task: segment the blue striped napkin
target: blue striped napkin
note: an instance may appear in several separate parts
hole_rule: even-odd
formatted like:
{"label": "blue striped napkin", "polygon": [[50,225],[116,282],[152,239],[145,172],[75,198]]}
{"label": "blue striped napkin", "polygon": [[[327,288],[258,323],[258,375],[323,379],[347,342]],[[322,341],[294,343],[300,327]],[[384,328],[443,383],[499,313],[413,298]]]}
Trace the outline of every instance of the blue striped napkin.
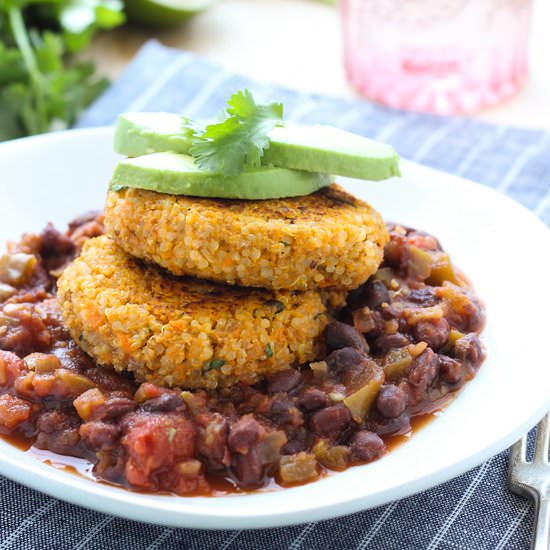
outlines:
{"label": "blue striped napkin", "polygon": [[[0,478],[0,549],[137,549],[159,550],[163,548],[233,550],[239,548],[299,549],[328,548],[365,550],[370,549],[453,549],[476,550],[525,549],[529,548],[532,514],[530,503],[509,493],[506,486],[507,453],[502,453],[460,477],[417,495],[377,508],[337,519],[284,528],[247,531],[206,531],[166,528],[124,520],[73,506]],[[233,91],[247,87],[264,99],[277,99],[285,104],[285,119],[332,124],[373,138],[391,142],[402,156],[485,184],[508,194],[529,208],[550,225],[550,134],[541,131],[495,126],[460,117],[449,118],[391,110],[364,101],[332,98],[301,93],[258,82],[227,71],[196,56],[167,48],[149,41],[118,81],[84,114],[79,123],[81,127],[113,124],[118,113],[130,110],[162,110],[180,112],[199,118],[215,116]]]}

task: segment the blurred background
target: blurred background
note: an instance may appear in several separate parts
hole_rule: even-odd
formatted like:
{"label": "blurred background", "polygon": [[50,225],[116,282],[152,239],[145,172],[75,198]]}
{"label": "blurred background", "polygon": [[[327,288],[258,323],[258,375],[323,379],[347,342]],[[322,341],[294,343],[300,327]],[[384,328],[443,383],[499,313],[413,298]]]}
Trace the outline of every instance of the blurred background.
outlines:
{"label": "blurred background", "polygon": [[550,4],[547,0],[295,0],[125,0],[125,5],[119,0],[0,0],[0,140],[72,125],[79,114],[108,84],[105,79],[116,79],[147,40],[153,38],[169,46],[197,53],[224,66],[256,79],[304,91],[342,97],[363,97],[392,107],[443,114],[463,113],[486,121],[533,128],[550,128],[550,69],[548,65]]}

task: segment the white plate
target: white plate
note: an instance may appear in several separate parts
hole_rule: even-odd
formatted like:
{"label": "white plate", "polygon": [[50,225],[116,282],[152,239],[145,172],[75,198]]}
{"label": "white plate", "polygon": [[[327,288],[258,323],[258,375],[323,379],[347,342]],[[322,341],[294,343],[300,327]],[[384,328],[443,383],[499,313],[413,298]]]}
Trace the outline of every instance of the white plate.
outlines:
{"label": "white plate", "polygon": [[[546,288],[550,279],[550,232],[537,218],[513,201],[485,187],[408,162],[403,162],[404,178],[380,183],[345,182],[353,193],[371,202],[386,218],[435,233],[457,263],[470,276],[488,308],[488,323],[484,336],[490,355],[475,379],[467,385],[443,415],[424,428],[408,442],[375,463],[354,468],[314,483],[278,492],[216,498],[190,498],[142,495],[100,484],[57,470],[0,441],[0,474],[70,502],[128,518],[174,526],[214,528],[255,528],[306,522],[347,514],[391,501],[434,486],[473,467],[512,444],[550,408],[550,365],[546,348],[548,342],[550,295]],[[82,212],[102,206],[107,184],[116,157],[111,151],[111,129],[96,129],[68,132],[17,141],[0,146],[0,240],[15,239],[24,231],[39,230],[49,220],[61,226]]]}

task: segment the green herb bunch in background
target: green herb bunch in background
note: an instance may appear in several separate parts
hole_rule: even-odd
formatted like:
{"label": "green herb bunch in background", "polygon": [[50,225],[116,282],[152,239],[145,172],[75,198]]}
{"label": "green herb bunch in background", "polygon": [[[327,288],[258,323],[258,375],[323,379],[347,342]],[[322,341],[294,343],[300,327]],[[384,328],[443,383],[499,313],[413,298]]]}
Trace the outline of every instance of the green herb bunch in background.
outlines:
{"label": "green herb bunch in background", "polygon": [[80,112],[104,90],[108,83],[105,79],[94,79],[94,65],[87,62],[76,62],[71,55],[87,47],[94,33],[100,29],[111,29],[125,22],[122,0],[0,0],[0,141],[45,132],[53,128],[72,126]]}

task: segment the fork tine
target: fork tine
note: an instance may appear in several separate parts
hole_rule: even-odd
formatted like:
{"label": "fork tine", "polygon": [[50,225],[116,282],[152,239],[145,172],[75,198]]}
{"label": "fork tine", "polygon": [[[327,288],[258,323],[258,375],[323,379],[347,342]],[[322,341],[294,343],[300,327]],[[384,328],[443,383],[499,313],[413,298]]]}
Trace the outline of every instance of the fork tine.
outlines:
{"label": "fork tine", "polygon": [[537,427],[534,456],[534,462],[548,462],[548,455],[550,443],[550,412],[542,418]]}
{"label": "fork tine", "polygon": [[527,433],[522,438],[515,443],[511,448],[509,466],[511,470],[515,465],[526,461]]}

